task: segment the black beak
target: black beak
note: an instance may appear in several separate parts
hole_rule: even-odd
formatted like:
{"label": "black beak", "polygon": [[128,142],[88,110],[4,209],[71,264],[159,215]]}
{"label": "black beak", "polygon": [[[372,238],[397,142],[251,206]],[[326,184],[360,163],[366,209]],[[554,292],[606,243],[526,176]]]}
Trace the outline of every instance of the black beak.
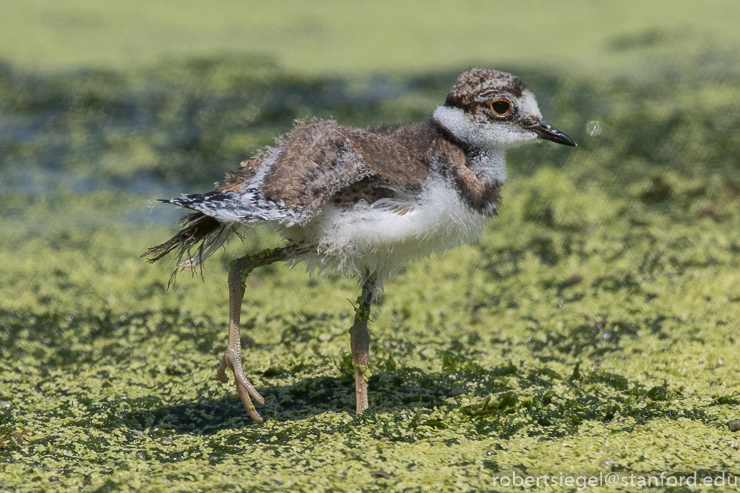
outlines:
{"label": "black beak", "polygon": [[524,127],[536,133],[538,137],[547,140],[557,143],[570,146],[578,146],[570,137],[548,124],[542,120],[538,120],[534,125]]}

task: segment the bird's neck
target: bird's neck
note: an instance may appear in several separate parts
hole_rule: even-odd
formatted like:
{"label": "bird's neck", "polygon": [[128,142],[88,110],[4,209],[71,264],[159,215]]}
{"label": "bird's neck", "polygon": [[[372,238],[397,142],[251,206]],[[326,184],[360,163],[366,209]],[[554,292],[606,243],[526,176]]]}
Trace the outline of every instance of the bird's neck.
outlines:
{"label": "bird's neck", "polygon": [[445,138],[463,150],[473,171],[480,180],[489,183],[496,183],[503,184],[506,178],[505,155],[505,146],[494,146],[480,134],[478,126],[467,118],[461,109],[441,106],[434,112],[432,121]]}

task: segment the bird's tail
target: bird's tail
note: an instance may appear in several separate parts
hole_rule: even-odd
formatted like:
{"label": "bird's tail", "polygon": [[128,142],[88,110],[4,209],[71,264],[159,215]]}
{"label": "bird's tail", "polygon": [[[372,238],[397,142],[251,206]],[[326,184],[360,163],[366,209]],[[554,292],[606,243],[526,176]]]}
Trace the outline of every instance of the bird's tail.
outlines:
{"label": "bird's tail", "polygon": [[172,282],[178,270],[194,267],[200,265],[222,245],[233,231],[233,225],[229,223],[223,223],[212,217],[199,212],[195,212],[184,215],[179,221],[184,227],[174,236],[162,244],[150,248],[141,256],[151,263],[158,261],[174,250],[178,263],[178,267],[173,274],[171,281]]}

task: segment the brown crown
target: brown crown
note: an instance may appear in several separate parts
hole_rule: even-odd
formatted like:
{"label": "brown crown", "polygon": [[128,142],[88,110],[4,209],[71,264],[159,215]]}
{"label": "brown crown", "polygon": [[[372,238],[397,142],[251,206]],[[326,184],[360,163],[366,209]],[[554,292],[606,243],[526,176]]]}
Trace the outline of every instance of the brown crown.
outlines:
{"label": "brown crown", "polygon": [[516,97],[521,97],[525,87],[524,83],[516,77],[508,73],[490,69],[473,69],[460,75],[457,82],[447,96],[445,105],[466,109],[472,106],[475,102],[476,97],[487,91],[497,91],[509,93]]}

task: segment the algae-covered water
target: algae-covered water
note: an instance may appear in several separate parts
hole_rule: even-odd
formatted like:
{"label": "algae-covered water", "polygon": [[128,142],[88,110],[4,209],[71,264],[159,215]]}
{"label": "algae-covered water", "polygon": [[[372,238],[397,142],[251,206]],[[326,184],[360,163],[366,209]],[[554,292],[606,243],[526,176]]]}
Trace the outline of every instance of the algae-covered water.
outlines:
{"label": "algae-covered water", "polygon": [[261,426],[247,418],[232,384],[220,384],[215,373],[227,340],[228,261],[246,252],[276,244],[276,238],[264,232],[230,244],[207,263],[202,277],[183,275],[167,290],[171,265],[147,265],[138,255],[176,230],[177,212],[147,202],[160,197],[207,190],[256,148],[268,144],[296,118],[327,116],[356,127],[427,119],[465,65],[341,77],[286,67],[267,55],[204,55],[129,66],[45,71],[6,62],[0,72],[0,490],[21,491],[508,491],[507,478],[541,478],[537,491],[639,489],[640,478],[652,478],[654,490],[726,491],[719,482],[688,486],[739,474],[740,439],[727,424],[740,418],[740,131],[740,61],[732,50],[699,35],[694,51],[673,49],[682,42],[669,31],[643,31],[613,39],[606,49],[629,60],[630,70],[600,75],[533,64],[497,66],[520,75],[537,95],[545,118],[579,142],[576,150],[545,143],[511,152],[502,210],[477,243],[411,265],[387,287],[384,300],[371,314],[370,410],[356,418],[348,332],[359,287],[354,279],[308,277],[301,267],[269,266],[251,276],[242,316],[245,372],[266,399]]}

